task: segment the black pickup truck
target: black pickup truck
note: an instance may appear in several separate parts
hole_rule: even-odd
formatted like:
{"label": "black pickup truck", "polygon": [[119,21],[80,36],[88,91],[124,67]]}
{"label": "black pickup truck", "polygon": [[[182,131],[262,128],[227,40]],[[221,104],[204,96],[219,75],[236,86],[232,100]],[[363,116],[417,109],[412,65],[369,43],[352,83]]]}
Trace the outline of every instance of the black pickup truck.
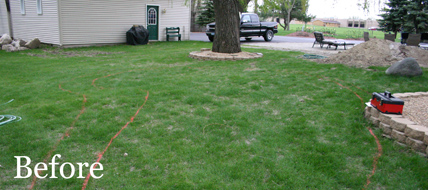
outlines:
{"label": "black pickup truck", "polygon": [[[254,37],[258,37],[263,36],[265,41],[270,41],[274,38],[274,33],[278,33],[278,24],[275,22],[260,22],[259,19],[258,15],[253,13],[244,13],[241,15],[240,36],[241,37],[245,37],[245,39],[249,41],[250,40]],[[211,42],[214,40],[215,32],[215,23],[211,23],[207,25],[207,27],[206,34]]]}

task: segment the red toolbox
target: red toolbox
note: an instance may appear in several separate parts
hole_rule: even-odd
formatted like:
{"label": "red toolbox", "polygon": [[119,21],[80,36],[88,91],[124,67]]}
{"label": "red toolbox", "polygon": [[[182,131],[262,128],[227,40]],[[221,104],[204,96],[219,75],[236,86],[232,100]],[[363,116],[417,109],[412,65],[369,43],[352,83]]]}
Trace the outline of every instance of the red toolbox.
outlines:
{"label": "red toolbox", "polygon": [[374,92],[372,96],[371,103],[371,105],[381,112],[383,113],[392,114],[402,114],[403,107],[404,105],[404,101],[391,95],[391,93],[387,91],[383,92],[385,93],[378,93]]}

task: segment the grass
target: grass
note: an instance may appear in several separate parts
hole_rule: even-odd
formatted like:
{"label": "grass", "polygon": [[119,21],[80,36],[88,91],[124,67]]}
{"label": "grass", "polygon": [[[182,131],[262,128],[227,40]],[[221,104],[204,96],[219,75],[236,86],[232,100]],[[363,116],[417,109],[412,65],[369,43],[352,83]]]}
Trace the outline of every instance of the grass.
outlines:
{"label": "grass", "polygon": [[[100,161],[104,167],[102,179],[89,179],[88,189],[326,189],[362,189],[366,185],[367,177],[373,169],[373,159],[377,152],[375,140],[367,128],[372,126],[362,117],[363,108],[359,99],[351,91],[336,84],[338,82],[359,94],[367,102],[371,97],[370,92],[380,92],[386,90],[394,92],[428,91],[427,75],[411,78],[386,76],[384,67],[375,67],[369,70],[338,65],[319,64],[296,58],[303,53],[250,49],[244,51],[264,53],[264,57],[256,60],[234,61],[198,61],[187,57],[189,52],[211,47],[211,43],[187,42],[158,42],[143,46],[114,46],[55,50],[51,48],[9,53],[1,51],[0,76],[1,85],[0,104],[14,98],[12,103],[0,106],[0,113],[22,116],[23,120],[0,127],[0,189],[26,189],[32,182],[32,178],[16,180],[16,156],[29,156],[32,160],[31,167],[44,160],[64,133],[69,130],[69,136],[60,141],[53,154],[61,154],[60,163],[95,162],[110,140],[131,118],[149,95],[146,103],[133,122],[129,124],[113,142]],[[381,131],[375,130],[383,149],[375,174],[370,180],[369,189],[428,189],[428,161],[410,150],[381,137]],[[77,172],[72,179],[40,179],[36,181],[34,189],[81,189],[84,179],[77,178]],[[76,120],[84,105],[85,109],[83,114]],[[67,165],[65,175],[71,175]],[[59,85],[65,89],[74,93],[60,90]],[[87,167],[83,172],[84,177],[88,172]],[[83,94],[88,101],[83,103]]]}
{"label": "grass", "polygon": [[[311,32],[316,31],[320,31],[320,32],[325,30],[328,31],[334,31],[334,35],[329,35],[338,39],[351,39],[358,38],[362,39],[363,37],[363,32],[369,32],[370,38],[376,37],[376,38],[380,39],[384,39],[384,32],[380,31],[373,31],[366,29],[351,28],[345,27],[325,27],[321,26],[307,25],[306,28],[311,30],[309,31]],[[277,34],[274,35],[284,36],[288,35],[297,31],[301,31],[303,25],[301,24],[291,24],[290,26],[290,30],[288,31],[284,30],[280,27]],[[398,32],[396,42],[400,42],[401,36],[400,32],[399,34]],[[328,34],[325,35],[329,36]]]}

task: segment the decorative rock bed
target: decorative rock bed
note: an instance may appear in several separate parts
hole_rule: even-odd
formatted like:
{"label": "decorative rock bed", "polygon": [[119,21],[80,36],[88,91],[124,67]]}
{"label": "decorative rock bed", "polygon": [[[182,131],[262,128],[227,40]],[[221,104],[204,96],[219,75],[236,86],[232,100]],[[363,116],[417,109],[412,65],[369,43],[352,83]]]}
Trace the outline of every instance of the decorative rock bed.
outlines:
{"label": "decorative rock bed", "polygon": [[27,42],[23,40],[19,39],[16,39],[12,40],[12,38],[7,34],[3,34],[0,38],[0,49],[8,52],[21,51],[29,49],[34,49],[39,48],[41,43],[39,39],[38,38],[34,38],[33,40]]}
{"label": "decorative rock bed", "polygon": [[237,53],[221,53],[213,52],[209,49],[207,48],[203,48],[198,52],[199,51],[191,52],[188,56],[195,59],[204,60],[242,60],[260,58],[264,55],[260,53],[241,52]]}
{"label": "decorative rock bed", "polygon": [[[368,104],[365,110],[365,118],[369,120],[373,124],[378,127],[383,131],[383,136],[394,140],[399,144],[408,146],[421,155],[427,158],[428,152],[428,127],[426,126],[420,125],[406,118],[402,115],[392,114],[385,114],[380,112],[375,108]],[[411,98],[415,97],[428,96],[428,92],[418,92],[416,93],[404,93],[394,94],[393,96],[397,98]],[[420,111],[426,111],[425,109]]]}

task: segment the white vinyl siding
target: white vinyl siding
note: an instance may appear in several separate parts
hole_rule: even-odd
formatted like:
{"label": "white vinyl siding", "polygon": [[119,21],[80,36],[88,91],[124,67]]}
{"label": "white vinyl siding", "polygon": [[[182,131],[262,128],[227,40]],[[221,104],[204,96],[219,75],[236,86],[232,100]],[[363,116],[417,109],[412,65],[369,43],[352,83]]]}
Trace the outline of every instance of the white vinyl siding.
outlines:
{"label": "white vinyl siding", "polygon": [[6,5],[5,3],[0,3],[0,36],[4,34],[9,34],[9,28],[8,17]]}
{"label": "white vinyl siding", "polygon": [[[126,43],[126,33],[134,24],[146,26],[146,4],[154,4],[160,6],[159,15],[159,40],[166,41],[165,28],[175,26],[180,27],[183,32],[183,26],[186,34],[182,33],[182,40],[188,40],[190,36],[190,7],[185,5],[183,0],[159,0],[155,1],[149,0],[95,0],[64,0],[60,2],[61,33],[63,45],[73,45],[123,43]],[[161,12],[162,9],[167,9],[166,13]]]}
{"label": "white vinyl siding", "polygon": [[[168,0],[170,1],[162,1],[163,3],[160,8],[159,12],[161,21],[160,24],[161,24],[159,29],[160,33],[159,38],[160,41],[166,41],[166,27],[180,27],[180,32],[182,36],[182,40],[189,40],[190,38],[190,23],[191,15],[189,5],[185,5],[184,2],[186,1],[172,1]],[[164,12],[161,10],[165,10],[165,13],[161,13]],[[171,38],[175,40],[178,38]],[[191,3],[189,1],[187,4]]]}
{"label": "white vinyl siding", "polygon": [[62,39],[64,45],[104,44],[115,43],[126,43],[126,32],[135,24],[145,26],[145,1],[137,0],[125,0],[127,1],[111,0],[108,1],[104,0],[74,0],[72,1],[61,1],[60,8],[61,6],[61,23]]}
{"label": "white vinyl siding", "polygon": [[57,7],[58,9],[57,0],[43,0],[43,15],[37,14],[37,2],[34,0],[25,0],[26,15],[22,15],[20,12],[20,1],[16,1],[10,0],[11,11],[11,15],[13,28],[14,38],[19,38],[25,40],[31,40],[35,38],[39,38],[42,43],[46,43],[58,45],[60,44],[59,35],[58,14]]}

